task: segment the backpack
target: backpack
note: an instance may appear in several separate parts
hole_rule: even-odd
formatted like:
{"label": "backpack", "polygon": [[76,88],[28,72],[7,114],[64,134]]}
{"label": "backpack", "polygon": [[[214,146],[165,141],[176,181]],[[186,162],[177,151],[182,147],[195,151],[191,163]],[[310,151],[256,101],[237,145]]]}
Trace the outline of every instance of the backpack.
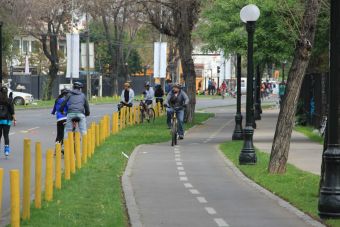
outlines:
{"label": "backpack", "polygon": [[8,107],[7,105],[1,104],[0,105],[0,119],[8,119],[9,114]]}

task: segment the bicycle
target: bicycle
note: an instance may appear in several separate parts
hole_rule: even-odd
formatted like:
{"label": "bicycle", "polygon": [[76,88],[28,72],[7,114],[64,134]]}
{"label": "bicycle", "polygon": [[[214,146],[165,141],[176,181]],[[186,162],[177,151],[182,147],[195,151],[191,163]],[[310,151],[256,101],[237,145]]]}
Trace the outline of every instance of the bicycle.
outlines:
{"label": "bicycle", "polygon": [[156,121],[155,120],[155,112],[154,108],[150,105],[150,106],[146,104],[144,100],[140,100],[140,105],[141,109],[140,107],[141,115],[141,122],[143,123],[145,118],[145,121],[146,119],[148,123]]}

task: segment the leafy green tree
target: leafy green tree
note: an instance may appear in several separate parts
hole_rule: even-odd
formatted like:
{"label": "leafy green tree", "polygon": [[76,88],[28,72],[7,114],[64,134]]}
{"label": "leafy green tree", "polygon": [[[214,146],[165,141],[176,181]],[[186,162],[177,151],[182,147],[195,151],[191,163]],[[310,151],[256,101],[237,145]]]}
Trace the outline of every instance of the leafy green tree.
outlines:
{"label": "leafy green tree", "polygon": [[255,60],[258,64],[279,63],[286,59],[290,59],[293,54],[296,40],[298,36],[298,31],[294,25],[302,13],[302,8],[301,4],[293,0],[282,0],[276,1],[268,0],[246,1],[231,0],[227,1],[223,0],[216,0],[212,3],[210,0],[202,12],[202,17],[195,34],[207,44],[204,48],[206,50],[215,51],[222,50],[227,54],[232,54],[239,53],[245,56],[247,48],[247,35],[244,24],[240,21],[240,11],[242,7],[249,3],[254,3],[261,9],[261,15],[256,24],[256,30],[254,40],[254,56]]}

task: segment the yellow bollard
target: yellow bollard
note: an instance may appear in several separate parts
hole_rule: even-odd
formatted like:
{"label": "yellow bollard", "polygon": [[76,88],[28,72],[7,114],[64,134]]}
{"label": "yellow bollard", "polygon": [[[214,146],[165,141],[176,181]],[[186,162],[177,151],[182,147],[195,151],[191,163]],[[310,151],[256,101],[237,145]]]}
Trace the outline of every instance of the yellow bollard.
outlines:
{"label": "yellow bollard", "polygon": [[64,176],[65,180],[69,180],[71,179],[70,170],[70,153],[69,138],[65,138],[67,139],[64,139]]}
{"label": "yellow bollard", "polygon": [[81,167],[81,159],[80,146],[81,148],[80,141],[80,132],[76,132],[75,135],[75,146],[76,152],[75,150],[76,158],[76,164],[78,165],[76,165],[79,170]]}
{"label": "yellow bollard", "polygon": [[41,144],[40,142],[36,142],[35,152],[35,202],[35,208],[41,208],[41,190],[42,172],[42,155]]}
{"label": "yellow bollard", "polygon": [[117,111],[115,114],[114,112],[115,118],[115,132],[118,133],[119,131],[119,114]]}
{"label": "yellow bollard", "polygon": [[87,163],[87,136],[85,133],[82,137],[82,162],[83,164]]}
{"label": "yellow bollard", "polygon": [[96,139],[96,145],[97,147],[100,146],[100,129],[99,124],[96,124],[95,127],[96,132],[96,136],[95,141]]}
{"label": "yellow bollard", "polygon": [[141,120],[141,109],[140,108],[142,107],[138,106],[137,109],[137,123],[140,124]]}
{"label": "yellow bollard", "polygon": [[71,173],[73,173],[74,174],[76,170],[75,167],[75,158],[74,153],[75,155],[75,148],[74,150],[75,145],[74,140],[74,133],[72,132],[68,132],[69,145],[70,149],[69,148],[70,153],[69,151],[70,168]]}
{"label": "yellow bollard", "polygon": [[61,189],[61,145],[60,143],[56,143],[55,150],[56,150],[55,169],[55,186],[57,189]]}
{"label": "yellow bollard", "polygon": [[31,140],[27,139],[24,139],[24,152],[23,171],[23,203],[22,216],[23,220],[29,220],[30,218],[30,188],[31,178],[30,180],[31,174],[31,150],[30,148],[31,144]]}
{"label": "yellow bollard", "polygon": [[133,112],[131,106],[129,109],[129,124],[130,126],[133,125]]}
{"label": "yellow bollard", "polygon": [[100,123],[100,133],[99,131],[100,135],[100,144],[102,144],[104,140],[104,127],[103,120],[101,120]]}
{"label": "yellow bollard", "polygon": [[116,126],[115,121],[116,123],[115,117],[115,113],[113,113],[112,116],[112,120],[111,131],[112,129],[111,133],[114,134],[116,133],[116,127],[115,129]]}
{"label": "yellow bollard", "polygon": [[119,113],[119,129],[122,130],[123,126],[123,121],[122,117],[123,119],[122,109]]}
{"label": "yellow bollard", "polygon": [[107,131],[107,136],[109,137],[111,133],[110,126],[111,124],[109,115],[106,116],[107,120],[107,129],[106,127]]}
{"label": "yellow bollard", "polygon": [[48,201],[52,201],[53,199],[53,150],[49,148],[46,154],[46,165],[45,184],[45,200]]}
{"label": "yellow bollard", "polygon": [[92,153],[94,154],[96,146],[96,128],[95,123],[92,123],[91,132],[92,130]]}
{"label": "yellow bollard", "polygon": [[159,114],[159,116],[162,116],[163,114],[161,106],[161,103],[159,102],[157,103],[157,107]]}
{"label": "yellow bollard", "polygon": [[158,106],[154,105],[153,104],[153,108],[155,112],[155,117],[158,117],[158,109],[156,107]]}
{"label": "yellow bollard", "polygon": [[92,154],[91,149],[91,129],[88,129],[87,132],[87,143],[88,141],[87,148],[87,157],[90,158],[91,158]]}
{"label": "yellow bollard", "polygon": [[123,118],[123,128],[125,128],[127,123],[127,115],[128,117],[127,107],[124,107]]}
{"label": "yellow bollard", "polygon": [[16,170],[10,170],[10,181],[11,201],[11,227],[19,227],[20,225],[20,187],[19,170],[15,169]]}
{"label": "yellow bollard", "polygon": [[1,214],[2,202],[2,198],[3,182],[3,178],[4,172],[3,168],[0,168],[0,222],[1,220]]}

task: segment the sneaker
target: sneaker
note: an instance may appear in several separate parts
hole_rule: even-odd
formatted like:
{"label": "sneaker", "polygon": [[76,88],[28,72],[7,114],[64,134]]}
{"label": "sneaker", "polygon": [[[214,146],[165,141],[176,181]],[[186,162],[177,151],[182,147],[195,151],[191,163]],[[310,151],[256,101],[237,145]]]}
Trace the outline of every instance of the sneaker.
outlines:
{"label": "sneaker", "polygon": [[5,144],[4,151],[6,158],[9,156],[10,152],[10,148],[7,144],[6,146]]}
{"label": "sneaker", "polygon": [[183,135],[179,135],[178,138],[179,140],[183,140],[184,138],[184,136]]}

